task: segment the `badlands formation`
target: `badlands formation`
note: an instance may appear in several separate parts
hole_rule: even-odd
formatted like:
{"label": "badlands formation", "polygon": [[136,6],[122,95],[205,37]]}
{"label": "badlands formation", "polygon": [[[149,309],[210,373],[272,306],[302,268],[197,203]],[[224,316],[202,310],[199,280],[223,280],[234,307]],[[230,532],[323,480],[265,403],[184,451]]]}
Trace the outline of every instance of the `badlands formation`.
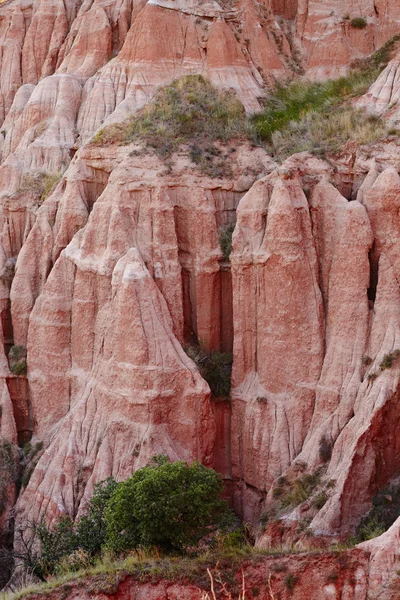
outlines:
{"label": "badlands formation", "polygon": [[[157,454],[166,454],[173,460],[200,461],[222,473],[233,508],[256,531],[256,543],[261,549],[294,542],[300,548],[323,547],[352,535],[378,492],[400,477],[400,198],[400,150],[393,136],[367,148],[351,143],[329,161],[301,152],[280,164],[262,148],[242,141],[226,159],[231,167],[217,178],[202,173],[183,151],[170,167],[153,151],[139,152],[134,144],[92,143],[99,128],[119,123],[146,105],[159,87],[187,74],[200,74],[219,90],[234,89],[249,115],[260,110],[265,93],[276,82],[302,76],[315,81],[345,75],[353,62],[365,59],[400,32],[400,0],[236,0],[6,0],[0,6],[0,285],[1,337],[0,371],[1,501],[0,527],[3,545],[11,545],[12,529],[45,516],[50,523],[63,514],[81,515],[96,483],[111,475],[122,481]],[[348,551],[346,566],[329,554],[290,559],[297,578],[292,597],[283,585],[280,598],[400,599],[400,519],[387,532]],[[357,104],[395,126],[400,118],[400,58],[395,57]],[[215,397],[184,348],[197,339],[207,351],[233,353],[230,397]],[[201,598],[201,591],[164,584],[135,592],[137,598]],[[267,521],[291,486],[313,481],[310,497]],[[36,451],[23,486],[18,479],[20,450],[28,441]],[[230,260],[220,251],[220,230],[234,227]],[[115,598],[130,598],[135,583],[126,580]],[[67,598],[98,597],[82,589]],[[351,27],[352,19],[363,16],[366,27]],[[247,576],[259,582],[263,565]],[[260,598],[274,598],[265,587]],[[340,573],[327,583],[333,569]]]}

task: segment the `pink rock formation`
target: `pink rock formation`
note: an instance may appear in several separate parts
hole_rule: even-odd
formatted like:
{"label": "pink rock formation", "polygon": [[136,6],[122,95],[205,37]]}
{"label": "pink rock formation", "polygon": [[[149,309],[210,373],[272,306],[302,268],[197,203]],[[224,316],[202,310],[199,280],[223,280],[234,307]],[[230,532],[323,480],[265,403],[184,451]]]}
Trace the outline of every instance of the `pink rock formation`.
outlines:
{"label": "pink rock formation", "polygon": [[[0,354],[0,441],[10,444],[14,460],[16,442],[43,440],[45,450],[17,504],[17,521],[80,513],[98,480],[111,474],[122,480],[160,451],[173,459],[198,460],[220,467],[234,491],[234,505],[246,520],[256,525],[261,510],[274,506],[276,479],[321,470],[321,485],[332,482],[325,506],[313,510],[301,503],[279,515],[289,531],[309,511],[308,523],[315,536],[346,535],[370,509],[372,496],[400,473],[397,353],[400,333],[399,150],[384,143],[363,157],[353,144],[334,165],[301,153],[279,167],[263,151],[241,143],[225,159],[233,175],[211,179],[199,173],[185,152],[178,152],[170,169],[152,153],[144,153],[136,145],[102,147],[88,143],[103,124],[117,122],[144,106],[158,87],[186,74],[201,73],[219,88],[235,90],[249,114],[258,109],[267,85],[303,71],[313,79],[346,72],[353,59],[363,59],[398,32],[399,1],[363,0],[351,7],[343,0],[203,2],[196,0],[134,0],[83,2],[13,0],[0,4],[0,288],[1,340],[7,352],[12,344],[28,346],[28,378],[11,375],[4,350]],[[209,388],[181,347],[197,338],[207,350],[234,351],[231,406],[211,407]],[[389,568],[398,549],[397,526],[364,551],[373,558],[354,572],[359,588],[346,579],[337,588],[323,587],[324,596],[365,599],[369,575],[374,592],[389,580]],[[397,123],[399,58],[394,59],[359,104]],[[12,476],[3,485],[5,510],[0,517],[0,529],[6,530],[16,490]],[[236,223],[230,266],[219,246],[220,230]],[[394,368],[380,369],[385,355],[393,355]],[[365,29],[351,27],[355,16],[367,19]],[[299,593],[321,593],[321,587]],[[268,532],[258,543],[267,545]]]}

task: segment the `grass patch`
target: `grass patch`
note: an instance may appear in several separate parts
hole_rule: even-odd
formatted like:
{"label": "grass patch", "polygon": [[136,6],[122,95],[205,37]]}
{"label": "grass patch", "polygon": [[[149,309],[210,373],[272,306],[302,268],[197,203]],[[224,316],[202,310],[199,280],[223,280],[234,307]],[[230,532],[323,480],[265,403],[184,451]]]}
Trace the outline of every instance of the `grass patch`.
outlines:
{"label": "grass patch", "polygon": [[283,160],[293,153],[307,151],[320,156],[337,153],[348,140],[358,141],[361,145],[375,142],[387,133],[383,120],[373,116],[368,116],[364,109],[354,109],[348,102],[353,98],[364,94],[374,82],[383,68],[388,64],[395,46],[400,39],[400,35],[396,35],[369,58],[356,61],[352,64],[353,69],[347,76],[324,82],[297,81],[288,85],[280,85],[271,92],[265,103],[264,110],[250,118],[250,129],[255,140],[259,143],[265,144],[269,152],[278,159]]}
{"label": "grass patch", "polygon": [[[216,552],[207,552],[192,558],[179,556],[175,557],[161,557],[157,551],[141,550],[129,554],[125,559],[116,559],[111,556],[105,555],[94,565],[75,572],[69,572],[57,577],[53,577],[43,584],[23,589],[18,592],[0,595],[1,600],[20,600],[25,599],[34,594],[40,594],[44,595],[58,588],[81,585],[85,585],[85,589],[89,594],[108,593],[113,593],[121,582],[128,576],[133,576],[139,583],[156,582],[160,580],[177,581],[185,581],[209,589],[209,579],[206,568],[213,570],[217,567],[220,572],[232,573],[232,582],[237,571],[244,562],[258,562],[269,556],[279,558],[290,554],[303,555],[316,555],[317,551],[307,553],[293,550],[288,551],[283,549],[269,550],[256,549],[250,546],[244,546]],[[293,581],[289,581],[288,589],[296,584],[298,578],[293,575]],[[285,571],[283,567],[275,571]]]}
{"label": "grass patch", "polygon": [[221,397],[229,396],[231,385],[231,376],[233,357],[231,353],[207,352],[200,346],[190,346],[185,348],[186,353],[196,364],[203,378],[207,381],[214,396]]}
{"label": "grass patch", "polygon": [[167,159],[184,145],[190,145],[189,156],[203,173],[215,177],[223,176],[227,167],[223,153],[215,143],[247,138],[246,119],[244,108],[234,92],[217,90],[200,75],[187,75],[158,90],[152,102],[132,117],[120,124],[109,126],[99,131],[91,142],[96,145],[127,144],[136,141],[153,150],[161,159]]}
{"label": "grass patch", "polygon": [[[395,36],[369,58],[355,61],[348,76],[324,82],[298,81],[285,85],[281,84],[271,91],[265,101],[263,110],[247,119],[243,107],[233,91],[219,91],[200,75],[185,76],[158,90],[152,102],[124,122],[108,126],[99,131],[92,140],[93,145],[127,144],[134,142],[141,144],[142,149],[135,152],[152,150],[172,168],[169,160],[174,152],[184,149],[202,173],[212,177],[231,176],[229,156],[235,146],[224,149],[221,144],[248,139],[265,147],[268,152],[280,161],[295,153],[307,151],[323,157],[341,151],[345,143],[353,140],[362,145],[373,143],[388,133],[382,119],[367,114],[364,109],[356,109],[351,106],[350,100],[365,93],[387,63],[400,37]],[[356,28],[361,26],[361,17],[349,22]]]}
{"label": "grass patch", "polygon": [[364,109],[355,109],[350,106],[339,106],[334,109],[317,111],[313,110],[305,113],[300,119],[291,121],[281,130],[272,132],[270,144],[266,146],[274,157],[282,161],[293,154],[301,152],[309,152],[320,157],[339,153],[348,141],[354,141],[362,145],[372,144],[386,135],[386,128],[382,119],[372,115],[367,115]]}
{"label": "grass patch", "polygon": [[372,508],[369,513],[360,523],[356,531],[356,536],[351,540],[356,544],[377,537],[389,529],[397,519],[400,513],[400,483],[386,487],[378,492],[373,499],[372,504]]}
{"label": "grass patch", "polygon": [[278,478],[277,485],[273,490],[273,496],[277,499],[279,504],[282,509],[293,508],[306,501],[311,495],[320,482],[320,471],[316,470],[313,474],[303,474],[293,481],[289,481],[284,477]]}
{"label": "grass patch", "polygon": [[62,172],[52,173],[40,172],[33,174],[28,174],[24,175],[20,192],[30,192],[38,197],[39,204],[43,203],[46,198],[52,193],[62,177]]}

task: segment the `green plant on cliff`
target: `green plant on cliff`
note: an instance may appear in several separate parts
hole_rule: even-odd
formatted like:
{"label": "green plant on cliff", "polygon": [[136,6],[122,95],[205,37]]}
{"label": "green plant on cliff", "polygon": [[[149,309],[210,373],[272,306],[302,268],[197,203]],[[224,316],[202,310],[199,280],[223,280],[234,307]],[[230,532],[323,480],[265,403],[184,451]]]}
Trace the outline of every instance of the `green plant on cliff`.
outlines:
{"label": "green plant on cliff", "polygon": [[19,192],[29,192],[35,195],[40,205],[51,193],[52,193],[60,180],[62,176],[61,172],[50,173],[42,171],[38,172],[25,174],[23,178],[21,187]]}
{"label": "green plant on cliff", "polygon": [[[98,483],[86,508],[86,513],[75,524],[69,516],[64,516],[48,527],[44,518],[37,524],[28,523],[16,532],[16,538],[22,543],[18,544],[23,550],[14,556],[39,578],[45,580],[51,575],[80,569],[83,564],[91,565],[106,551],[117,553],[139,548],[154,546],[165,552],[183,552],[189,547],[193,547],[205,536],[224,550],[245,544],[243,531],[237,529],[235,515],[220,497],[223,486],[222,477],[214,471],[196,462],[190,465],[183,462],[170,463],[166,456],[156,456],[148,466],[140,469],[128,480],[118,483],[112,477]],[[30,533],[28,542],[23,538],[28,528]],[[26,453],[30,454],[32,449],[27,446]],[[0,459],[3,451],[0,445]],[[6,447],[6,456],[10,454]]]}
{"label": "green plant on cliff", "polygon": [[104,128],[93,138],[92,143],[104,145],[115,143],[124,144],[136,141],[153,150],[164,160],[184,145],[191,145],[190,154],[192,161],[199,165],[201,171],[212,176],[220,176],[219,169],[224,169],[224,161],[219,148],[214,143],[218,141],[225,142],[234,139],[242,139],[247,138],[245,110],[233,91],[219,91],[200,75],[187,75],[158,90],[153,100],[134,116],[122,123]]}
{"label": "green plant on cliff", "polygon": [[400,357],[400,350],[396,349],[390,353],[385,354],[380,365],[380,370],[383,371],[387,369],[389,369],[393,366],[393,362]]}
{"label": "green plant on cliff", "polygon": [[107,505],[105,516],[107,528],[106,545],[114,551],[128,550],[143,546],[155,546],[168,551],[182,551],[197,544],[203,537],[219,527],[229,512],[227,505],[220,497],[223,485],[221,476],[214,471],[198,463],[189,464],[179,461],[172,463],[165,457],[159,457],[153,464],[138,470],[131,478],[119,484]]}
{"label": "green plant on cliff", "polygon": [[207,381],[214,396],[221,397],[226,397],[230,395],[233,355],[230,353],[223,353],[215,351],[207,352],[201,345],[193,345],[185,348],[186,353],[196,364],[203,378]]}
{"label": "green plant on cliff", "polygon": [[10,369],[12,373],[18,376],[22,376],[26,375],[27,371],[27,351],[25,346],[21,345],[15,345],[11,347],[9,352],[8,357]]}
{"label": "green plant on cliff", "polygon": [[367,27],[367,22],[365,18],[361,17],[354,17],[350,22],[351,27],[357,29],[363,29]]}
{"label": "green plant on cliff", "polygon": [[400,35],[396,35],[368,58],[354,62],[352,70],[347,76],[324,82],[297,81],[288,85],[281,84],[271,91],[266,99],[263,111],[252,116],[249,121],[251,134],[257,143],[265,144],[268,151],[281,160],[296,152],[307,151],[320,155],[338,152],[348,140],[354,140],[361,144],[373,143],[384,136],[387,132],[384,122],[378,117],[367,115],[365,111],[351,107],[350,100],[365,93],[389,61],[392,53],[400,39]]}
{"label": "green plant on cliff", "polygon": [[220,227],[219,236],[219,240],[221,249],[225,260],[228,261],[230,260],[230,255],[232,251],[232,237],[235,226],[234,224],[230,224],[226,226],[221,228]]}
{"label": "green plant on cliff", "polygon": [[397,519],[400,513],[400,484],[396,483],[388,486],[379,491],[374,497],[372,501],[372,507],[367,516],[362,519],[357,529],[355,538],[353,540],[355,544],[378,536],[385,532]]}

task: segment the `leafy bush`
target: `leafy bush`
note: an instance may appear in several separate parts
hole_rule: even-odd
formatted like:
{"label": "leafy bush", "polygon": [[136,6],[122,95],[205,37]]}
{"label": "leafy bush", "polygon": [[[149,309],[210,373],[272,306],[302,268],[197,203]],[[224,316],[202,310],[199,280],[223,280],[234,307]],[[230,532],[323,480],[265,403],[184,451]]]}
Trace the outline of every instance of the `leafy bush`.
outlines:
{"label": "leafy bush", "polygon": [[93,556],[100,551],[105,542],[106,534],[106,523],[104,514],[107,504],[118,486],[117,482],[111,477],[100,482],[94,486],[94,491],[86,513],[78,522],[76,529],[77,546],[85,551],[89,556]]}
{"label": "leafy bush", "polygon": [[219,240],[221,249],[224,257],[226,261],[230,261],[230,255],[232,251],[232,237],[235,227],[234,223],[220,229],[220,235]]}
{"label": "leafy bush", "polygon": [[184,462],[171,463],[164,457],[160,457],[157,463],[140,469],[129,479],[119,484],[108,503],[105,513],[107,528],[107,546],[114,551],[134,549],[141,545],[146,546],[156,546],[168,551],[181,551],[196,544],[205,536],[217,528],[228,513],[227,504],[220,499],[223,484],[220,475],[198,463],[189,466]]}
{"label": "leafy bush", "polygon": [[364,29],[366,26],[367,28],[367,22],[365,18],[361,17],[355,17],[357,18],[353,18],[350,22],[352,28],[359,29]]}
{"label": "leafy bush", "polygon": [[[19,557],[27,567],[38,577],[44,580],[50,575],[68,570],[78,570],[80,561],[90,562],[95,555],[99,554],[105,541],[106,531],[106,524],[104,518],[104,513],[107,503],[118,485],[113,478],[109,478],[95,485],[93,494],[87,508],[87,513],[78,522],[76,526],[69,516],[62,516],[58,522],[49,527],[46,524],[44,519],[38,524],[28,525],[32,532],[32,542],[28,547],[25,543],[26,551]],[[33,448],[28,444],[24,450],[27,456],[34,456],[42,449],[41,442]]]}
{"label": "leafy bush", "polygon": [[15,345],[11,347],[9,352],[8,357],[10,369],[12,373],[18,376],[22,375],[26,375],[27,371],[27,351],[25,346],[21,345]]}
{"label": "leafy bush", "polygon": [[201,346],[190,346],[185,348],[185,352],[196,364],[202,376],[209,384],[212,394],[218,397],[229,396],[231,385],[231,376],[233,356],[229,353],[211,352],[206,352]]}

